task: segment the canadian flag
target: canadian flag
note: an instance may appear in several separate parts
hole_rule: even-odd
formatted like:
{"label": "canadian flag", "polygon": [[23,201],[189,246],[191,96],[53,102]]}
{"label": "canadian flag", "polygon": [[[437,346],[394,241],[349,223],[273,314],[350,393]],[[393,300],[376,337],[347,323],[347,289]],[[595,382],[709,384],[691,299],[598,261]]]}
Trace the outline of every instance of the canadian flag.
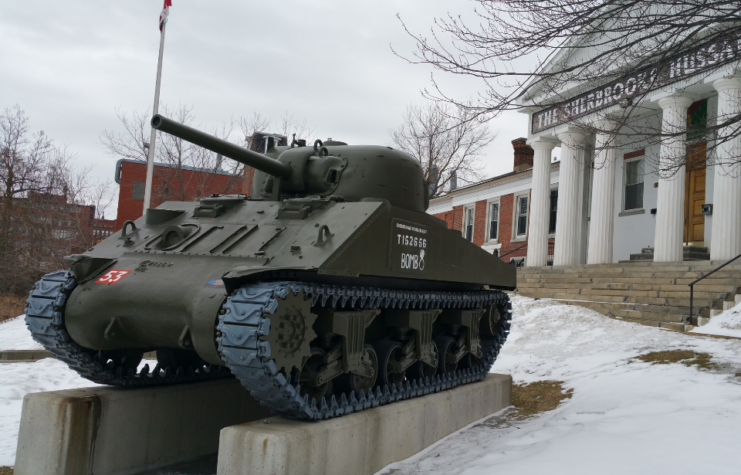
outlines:
{"label": "canadian flag", "polygon": [[171,0],[164,0],[164,6],[159,18],[159,28],[161,32],[162,30],[164,25],[167,21],[169,13],[169,7],[173,5]]}

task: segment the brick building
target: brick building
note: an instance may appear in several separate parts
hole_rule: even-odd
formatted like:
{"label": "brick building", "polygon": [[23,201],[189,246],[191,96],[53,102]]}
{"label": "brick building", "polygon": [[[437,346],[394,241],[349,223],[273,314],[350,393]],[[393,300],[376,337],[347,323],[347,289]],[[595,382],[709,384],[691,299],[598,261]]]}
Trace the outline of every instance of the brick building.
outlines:
{"label": "brick building", "polygon": [[[151,206],[156,207],[166,201],[192,201],[199,197],[208,196],[215,193],[222,194],[234,194],[242,192],[243,182],[243,174],[234,175],[218,169],[205,169],[186,166],[178,167],[169,164],[155,163],[154,168]],[[146,162],[122,159],[116,163],[115,180],[119,187],[118,211],[115,228],[119,230],[127,220],[135,220],[143,215],[143,203],[146,178]]]}
{"label": "brick building", "polygon": [[43,237],[37,233],[47,234],[55,244],[51,247],[62,249],[68,248],[66,252],[79,253],[108,236],[114,232],[115,221],[95,218],[96,207],[92,205],[81,205],[69,203],[66,196],[46,193],[30,192],[26,198],[16,199],[14,205],[17,209],[15,220],[21,226],[27,228],[21,233],[33,239],[39,239]]}
{"label": "brick building", "polygon": [[[516,265],[522,265],[527,254],[527,244],[529,221],[530,193],[534,152],[523,137],[512,141],[514,152],[513,171],[464,187],[452,190],[445,196],[431,200],[428,212],[447,222],[449,228],[460,230],[465,238],[486,250],[499,256],[506,262]],[[549,253],[551,262],[555,232],[558,192],[557,188],[559,163],[551,163],[551,216],[549,226]]]}
{"label": "brick building", "polygon": [[[166,201],[190,201],[213,194],[243,194],[249,196],[255,169],[246,165],[241,174],[232,174],[221,170],[218,166],[212,169],[200,168],[159,163],[154,163],[151,206],[156,207]],[[121,230],[125,221],[138,219],[143,213],[143,203],[146,180],[146,162],[124,159],[117,161],[114,178],[119,187],[118,212],[114,230]],[[269,141],[278,146],[287,146],[287,136],[257,132],[249,139],[251,150],[263,153],[267,150]]]}

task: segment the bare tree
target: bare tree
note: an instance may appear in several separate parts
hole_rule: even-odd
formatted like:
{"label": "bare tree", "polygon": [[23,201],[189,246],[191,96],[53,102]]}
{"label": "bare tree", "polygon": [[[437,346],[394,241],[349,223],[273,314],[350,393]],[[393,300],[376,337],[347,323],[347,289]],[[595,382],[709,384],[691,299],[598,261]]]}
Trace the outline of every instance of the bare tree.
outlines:
{"label": "bare tree", "polygon": [[440,196],[450,186],[451,176],[465,184],[483,179],[483,165],[481,161],[482,151],[494,140],[495,135],[490,132],[486,123],[478,118],[474,112],[467,108],[436,102],[431,102],[421,106],[415,105],[409,106],[404,113],[402,125],[390,131],[391,137],[394,144],[417,159],[424,169],[425,179],[430,187],[430,197]]}
{"label": "bare tree", "polygon": [[[155,152],[155,161],[166,166],[155,168],[155,178],[160,185],[153,189],[152,203],[153,207],[167,200],[189,200],[189,191],[197,196],[205,196],[209,190],[214,190],[214,175],[206,173],[186,173],[190,169],[205,171],[223,172],[230,177],[216,192],[225,193],[240,189],[245,165],[233,160],[224,160],[215,153],[168,134],[158,134]],[[146,162],[148,153],[148,140],[151,116],[147,110],[128,112],[117,110],[117,115],[122,126],[121,130],[116,132],[107,130],[101,134],[101,141],[110,155],[120,158]],[[272,120],[254,112],[252,116],[233,119],[209,130],[205,131],[219,138],[232,141],[246,148],[251,148],[255,132],[263,132],[272,128]],[[201,129],[203,128],[195,123],[192,107],[181,105],[175,108],[165,105],[161,107],[162,114],[186,125]],[[308,130],[306,123],[286,114],[278,126],[286,134],[291,131]]]}
{"label": "bare tree", "polygon": [[[672,141],[686,133],[682,130],[671,130],[642,126],[640,130],[631,130],[627,118],[651,113],[638,105],[649,92],[669,83],[677,74],[686,77],[731,65],[737,68],[741,59],[741,4],[736,0],[618,1],[596,0],[476,0],[475,17],[470,22],[454,15],[436,19],[429,36],[407,31],[417,42],[417,48],[408,61],[430,65],[443,72],[480,78],[483,88],[475,103],[466,103],[448,94],[435,82],[424,94],[430,98],[447,101],[481,116],[492,117],[504,111],[524,108],[544,109],[543,114],[534,116],[534,130],[539,125],[536,119],[597,131],[615,133],[615,129],[601,130],[597,122],[584,123],[574,112],[574,99],[581,99],[580,108],[591,105],[597,115],[609,108],[609,119],[621,126],[628,126],[619,139],[624,143],[649,144],[665,140]],[[741,113],[719,116],[713,123],[702,124],[693,132],[695,140],[714,140],[707,157],[714,157],[713,150],[741,136]],[[671,173],[692,158],[691,154],[682,154],[670,162],[656,165],[661,173]],[[734,163],[741,161],[740,149],[729,160]]]}
{"label": "bare tree", "polygon": [[[216,171],[226,171],[231,177],[219,192],[226,193],[239,181],[243,166],[236,162],[230,161],[223,163],[228,169],[222,169],[222,163],[216,154],[171,135],[159,133],[157,137],[154,161],[165,166],[155,168],[155,178],[160,186],[156,187],[152,200],[153,207],[167,200],[187,200],[187,190],[194,190],[197,196],[204,196],[212,188],[213,175],[209,174],[186,173],[187,170]],[[116,132],[105,130],[101,135],[101,141],[109,154],[119,158],[146,162],[148,154],[148,141],[151,115],[147,110],[128,112],[118,110],[116,113],[122,126],[121,130]],[[192,107],[181,105],[175,108],[162,106],[162,114],[184,124],[195,127]],[[235,121],[230,121],[209,132],[218,137],[227,140],[232,136],[235,129]]]}
{"label": "bare tree", "polygon": [[[62,259],[65,255],[84,250],[92,244],[91,224],[95,211],[89,200],[95,194],[104,197],[112,192],[102,184],[94,184],[88,167],[80,170],[73,167],[74,155],[65,147],[56,145],[41,131],[34,133],[30,131],[28,118],[19,106],[4,110],[0,116],[0,292],[26,292],[40,275],[65,266]],[[98,203],[104,205],[104,198]]]}

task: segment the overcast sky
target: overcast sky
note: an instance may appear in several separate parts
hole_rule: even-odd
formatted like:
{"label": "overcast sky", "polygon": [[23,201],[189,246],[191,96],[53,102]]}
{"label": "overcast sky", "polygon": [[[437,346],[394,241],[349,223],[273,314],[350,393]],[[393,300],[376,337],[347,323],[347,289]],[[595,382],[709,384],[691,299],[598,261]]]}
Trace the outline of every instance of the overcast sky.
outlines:
{"label": "overcast sky", "polygon": [[[230,119],[257,113],[277,119],[287,112],[316,128],[318,138],[330,137],[354,144],[390,144],[389,129],[398,125],[406,105],[423,102],[419,90],[430,86],[431,67],[409,64],[392,53],[390,48],[411,56],[415,43],[408,37],[395,15],[400,14],[412,31],[428,33],[434,18],[450,13],[470,18],[475,4],[469,0],[344,1],[334,0],[286,0],[255,2],[231,0],[173,0],[166,39],[160,104],[192,106],[196,124],[209,129]],[[128,0],[121,2],[38,0],[32,2],[3,0],[0,4],[0,109],[19,104],[30,117],[32,130],[42,129],[57,143],[68,145],[81,164],[95,164],[95,175],[112,179],[116,158],[106,155],[99,136],[105,130],[120,131],[115,111],[145,110],[152,107],[159,42],[158,18],[162,0]],[[499,136],[486,153],[487,172],[492,175],[511,171],[513,160],[512,139],[527,135],[526,115],[512,112],[489,123]],[[472,97],[482,90],[482,84],[469,78],[449,77],[437,72],[434,76],[451,96]]]}

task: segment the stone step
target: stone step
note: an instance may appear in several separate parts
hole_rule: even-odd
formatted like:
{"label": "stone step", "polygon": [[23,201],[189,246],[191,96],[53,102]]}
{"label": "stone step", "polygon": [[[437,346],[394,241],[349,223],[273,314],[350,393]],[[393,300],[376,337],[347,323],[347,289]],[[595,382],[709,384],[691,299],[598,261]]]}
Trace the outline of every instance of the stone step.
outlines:
{"label": "stone step", "polygon": [[[690,295],[688,291],[682,292],[670,292],[671,295],[667,295],[663,292],[633,291],[594,289],[556,289],[543,287],[545,288],[518,288],[519,294],[537,296],[543,298],[572,298],[580,300],[591,300],[607,302],[640,303],[654,305],[689,306],[690,302]],[[714,306],[718,304],[719,308],[726,297],[726,293],[695,292],[693,303],[695,307]]]}
{"label": "stone step", "polygon": [[[556,286],[546,286],[538,283],[539,287],[529,286],[518,286],[518,291],[523,292],[536,290],[551,290],[566,293],[578,293],[582,295],[604,295],[634,297],[669,298],[689,298],[689,289],[667,291],[657,290],[637,290],[617,288],[611,288],[603,286],[593,286],[585,287],[578,284],[573,284],[568,287]],[[724,299],[728,291],[705,291],[695,290],[694,295],[695,299],[704,299],[713,300]],[[657,288],[662,286],[656,286]]]}
{"label": "stone step", "polygon": [[[708,252],[708,248],[703,246],[683,246],[682,249],[686,251],[702,252],[706,253]],[[653,254],[654,252],[654,248],[652,247],[645,247],[640,251],[644,254]]]}
{"label": "stone step", "polygon": [[[524,275],[533,273],[542,274],[556,274],[586,272],[623,270],[647,272],[678,271],[676,270],[708,273],[724,263],[720,261],[710,261],[706,262],[683,262],[665,263],[643,262],[618,263],[594,265],[584,265],[565,267],[553,267],[549,266],[545,267],[522,267],[517,269],[518,274]],[[718,272],[732,271],[737,272],[741,272],[741,263],[734,263],[725,267]]]}
{"label": "stone step", "polygon": [[[691,246],[683,246],[683,261],[692,260],[708,260],[709,262],[710,256],[707,247]],[[654,248],[643,248],[639,254],[630,254],[630,261],[636,261],[653,260],[654,252]]]}
{"label": "stone step", "polygon": [[[683,275],[668,276],[659,274],[655,275],[627,275],[595,276],[567,276],[563,275],[553,276],[530,276],[518,278],[518,282],[531,283],[551,282],[555,283],[559,282],[574,283],[610,283],[669,284],[688,285],[697,280],[698,276],[694,275],[687,276]],[[741,286],[741,274],[719,275],[714,274],[696,283],[695,286],[706,285],[718,285]]]}
{"label": "stone step", "polygon": [[729,310],[733,308],[736,304],[736,302],[734,301],[723,301],[723,310]]}
{"label": "stone step", "polygon": [[[681,283],[675,283],[677,279],[620,279],[620,282],[615,282],[614,279],[599,279],[598,281],[586,282],[572,282],[568,280],[551,281],[544,279],[519,279],[517,287],[583,288],[626,290],[654,290],[673,291],[680,292],[685,291],[689,292],[690,288],[687,284]],[[710,281],[706,280],[694,285],[695,292],[721,292],[728,293],[741,286],[741,281],[729,279],[723,279],[715,281]]]}
{"label": "stone step", "polygon": [[687,319],[689,312],[685,314],[681,313],[665,313],[647,312],[640,310],[635,310],[636,306],[633,304],[616,304],[574,300],[553,300],[561,303],[589,308],[593,310],[608,316],[634,320],[651,321],[655,322],[655,327],[660,323],[682,323]]}
{"label": "stone step", "polygon": [[[610,277],[614,276],[637,277],[656,277],[689,278],[696,279],[703,275],[706,275],[714,269],[692,269],[680,268],[656,269],[649,267],[637,267],[635,268],[584,269],[575,269],[568,272],[527,272],[517,273],[518,277],[528,279],[535,277],[541,277],[554,279],[566,277],[593,277],[597,276]],[[709,275],[706,279],[712,279],[723,278],[728,279],[741,277],[741,269],[730,269],[724,268]]]}
{"label": "stone step", "polygon": [[[592,304],[616,309],[631,310],[637,310],[645,313],[660,314],[666,314],[689,315],[689,299],[683,299],[671,302],[673,305],[666,304],[666,299],[645,302],[638,298],[624,297],[566,294],[544,291],[542,292],[530,292],[524,293],[520,292],[520,295],[532,298],[552,299],[564,302],[586,302]],[[696,314],[702,308],[709,305],[703,305],[699,302],[695,302],[694,305]]]}
{"label": "stone step", "polygon": [[[617,264],[547,268],[518,268],[518,293],[525,296],[555,300],[562,303],[587,307],[611,317],[629,321],[682,331],[690,315],[690,283],[723,263],[705,261],[701,262],[676,262],[670,263],[632,262],[628,264]],[[735,296],[741,288],[741,265],[734,264],[716,272],[694,285],[693,314],[702,321],[741,300],[741,295]],[[687,252],[701,252],[703,249],[686,249]]]}

